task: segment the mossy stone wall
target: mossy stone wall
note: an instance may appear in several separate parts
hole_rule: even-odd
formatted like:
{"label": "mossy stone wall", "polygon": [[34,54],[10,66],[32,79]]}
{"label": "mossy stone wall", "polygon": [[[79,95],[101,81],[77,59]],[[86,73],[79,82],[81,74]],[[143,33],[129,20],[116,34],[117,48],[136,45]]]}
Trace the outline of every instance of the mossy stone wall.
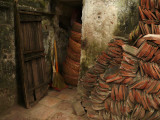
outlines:
{"label": "mossy stone wall", "polygon": [[[17,69],[19,62],[18,64],[16,53],[16,45],[14,23],[14,1],[12,0],[0,0],[0,113],[2,113],[9,108],[14,105],[20,102],[23,103],[23,97],[21,83],[19,79],[20,73],[19,75],[18,68]],[[52,39],[50,39],[54,36],[53,31],[54,33],[53,27],[51,23],[52,19],[51,17],[43,17],[42,24],[43,30],[44,44],[46,56],[46,64],[47,62],[46,69],[48,72],[45,73],[48,74],[48,80],[51,80],[51,67],[49,63],[48,65],[48,60],[50,63],[50,58],[47,58],[50,54],[48,49],[50,45]],[[48,0],[19,0],[18,5],[20,9],[31,10],[39,10],[47,12],[49,12],[50,8],[50,1]]]}
{"label": "mossy stone wall", "polygon": [[14,31],[14,20],[13,15],[14,17],[13,10],[13,4],[12,2],[8,0],[8,2],[6,2],[0,1],[0,40],[0,112],[2,112],[9,108],[9,107],[14,105],[17,100],[17,89],[16,72],[16,65],[15,54],[15,50]]}

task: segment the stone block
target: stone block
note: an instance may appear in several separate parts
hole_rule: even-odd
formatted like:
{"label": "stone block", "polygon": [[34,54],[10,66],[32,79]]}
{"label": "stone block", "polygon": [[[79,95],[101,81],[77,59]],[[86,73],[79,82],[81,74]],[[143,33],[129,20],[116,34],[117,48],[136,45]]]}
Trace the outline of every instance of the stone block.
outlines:
{"label": "stone block", "polygon": [[81,116],[85,114],[84,108],[82,106],[80,101],[76,101],[78,102],[73,103],[73,108],[76,114],[76,115]]}

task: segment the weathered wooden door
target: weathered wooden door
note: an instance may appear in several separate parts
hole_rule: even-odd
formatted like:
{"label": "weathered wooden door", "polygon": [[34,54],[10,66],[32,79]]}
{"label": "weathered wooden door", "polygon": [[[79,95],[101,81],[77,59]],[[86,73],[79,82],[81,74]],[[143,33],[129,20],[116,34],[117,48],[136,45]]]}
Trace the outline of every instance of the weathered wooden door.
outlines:
{"label": "weathered wooden door", "polygon": [[16,45],[18,46],[19,58],[21,74],[21,77],[23,84],[24,95],[26,107],[28,108],[33,107],[31,106],[35,104],[46,94],[48,87],[48,86],[45,74],[45,59],[43,43],[42,38],[43,38],[42,33],[41,18],[39,14],[34,14],[30,12],[21,12],[17,10],[15,13],[16,13],[16,17],[17,33],[16,35],[19,37],[17,42],[20,42]]}

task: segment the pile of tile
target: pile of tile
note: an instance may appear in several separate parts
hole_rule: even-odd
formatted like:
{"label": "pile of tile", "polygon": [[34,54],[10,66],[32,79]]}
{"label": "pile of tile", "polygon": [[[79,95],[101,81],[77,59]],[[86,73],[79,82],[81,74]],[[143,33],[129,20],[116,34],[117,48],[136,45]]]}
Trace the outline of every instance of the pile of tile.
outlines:
{"label": "pile of tile", "polygon": [[72,85],[77,85],[78,81],[79,74],[80,64],[81,47],[81,27],[82,27],[80,23],[74,22],[73,27],[72,25],[71,37],[69,39],[69,45],[67,49],[67,56],[65,61],[63,65],[63,73],[64,73],[63,75],[65,79],[65,82]]}
{"label": "pile of tile", "polygon": [[[108,49],[104,52],[98,57],[95,65],[87,71],[87,73],[81,78],[80,83],[83,89],[82,102],[82,106],[86,109],[88,117],[93,119],[102,120],[160,120],[160,35],[156,35],[157,33],[155,27],[151,33],[154,31],[154,34],[148,34],[146,29],[139,24],[140,33],[133,45],[129,45],[126,40],[119,38],[112,40],[108,45]],[[154,15],[154,12],[160,8],[158,7],[153,8],[158,4],[153,5],[154,0],[142,0],[140,8],[143,9],[140,11],[151,11]],[[144,15],[148,20],[141,20],[140,23],[146,23],[149,27],[151,22],[153,26],[160,26],[155,22],[159,22],[160,19],[153,20],[149,22],[146,14]],[[158,0],[154,3],[160,3]]]}
{"label": "pile of tile", "polygon": [[148,34],[160,34],[160,29],[159,31],[160,27],[159,23],[160,17],[160,11],[159,13],[160,7],[160,0],[141,0],[141,6],[139,6],[139,10],[140,16],[142,21],[139,21],[139,25],[142,31],[142,33],[143,35]]}

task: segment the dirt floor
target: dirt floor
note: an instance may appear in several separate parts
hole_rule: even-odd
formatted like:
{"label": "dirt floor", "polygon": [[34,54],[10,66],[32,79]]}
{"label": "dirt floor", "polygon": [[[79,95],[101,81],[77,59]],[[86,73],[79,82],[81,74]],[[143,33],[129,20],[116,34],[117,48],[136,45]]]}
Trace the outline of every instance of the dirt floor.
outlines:
{"label": "dirt floor", "polygon": [[72,103],[76,101],[77,97],[77,93],[76,88],[69,88],[71,89],[66,89],[60,92],[55,91],[53,90],[49,90],[48,95],[42,99],[39,103],[32,108],[30,109],[26,109],[22,106],[17,105],[13,107],[4,113],[0,116],[0,120],[87,120],[86,116],[77,116],[76,117],[75,112],[73,109]]}

